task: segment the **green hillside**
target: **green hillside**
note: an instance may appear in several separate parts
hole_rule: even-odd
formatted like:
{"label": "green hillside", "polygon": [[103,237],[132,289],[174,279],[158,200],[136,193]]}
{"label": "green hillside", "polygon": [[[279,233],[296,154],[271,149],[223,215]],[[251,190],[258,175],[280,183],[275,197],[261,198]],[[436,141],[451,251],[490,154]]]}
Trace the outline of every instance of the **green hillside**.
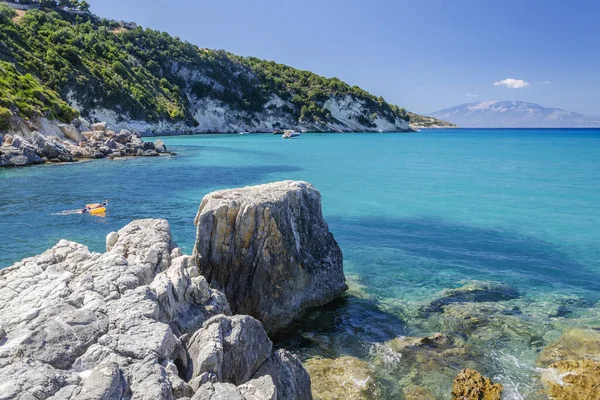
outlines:
{"label": "green hillside", "polygon": [[[0,4],[0,71],[5,71],[0,76],[0,122],[6,123],[8,112],[30,118],[38,114],[68,122],[75,113],[65,102],[75,105],[85,118],[91,111],[99,108],[113,111],[122,118],[155,122],[182,122],[191,128],[198,125],[192,110],[194,101],[208,98],[223,102],[232,109],[251,114],[265,109],[272,95],[276,93],[286,104],[281,111],[294,120],[307,123],[324,124],[336,122],[324,104],[330,97],[350,95],[364,106],[364,113],[357,118],[362,125],[369,127],[378,116],[392,122],[401,119],[408,121],[419,117],[355,86],[350,86],[336,78],[327,78],[272,62],[236,56],[226,52],[203,49],[162,32],[139,28],[131,30],[122,28],[117,22],[101,19],[89,13],[64,11],[60,9],[38,9],[18,12]],[[73,5],[78,10],[82,5]]]}

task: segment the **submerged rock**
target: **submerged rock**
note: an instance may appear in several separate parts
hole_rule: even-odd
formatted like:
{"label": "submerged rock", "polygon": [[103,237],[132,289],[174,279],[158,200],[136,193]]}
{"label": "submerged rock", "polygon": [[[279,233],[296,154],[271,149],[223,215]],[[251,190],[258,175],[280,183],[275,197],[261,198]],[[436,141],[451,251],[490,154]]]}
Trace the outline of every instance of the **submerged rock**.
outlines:
{"label": "submerged rock", "polygon": [[358,400],[377,399],[380,395],[376,383],[375,377],[365,362],[353,357],[347,356],[343,356],[335,359],[319,358],[314,358],[310,359],[304,364],[312,380],[313,394],[315,399],[330,400]]}
{"label": "submerged rock", "polygon": [[483,376],[477,371],[470,369],[463,369],[458,375],[453,382],[452,393],[452,400],[500,400],[503,389],[502,384],[495,384],[488,378]]}
{"label": "submerged rock", "polygon": [[284,181],[270,184],[214,192],[205,196],[200,205],[195,221],[197,232],[194,254],[201,272],[212,285],[225,293],[234,312],[252,315],[261,321],[269,332],[283,328],[308,308],[328,303],[347,289],[342,267],[342,253],[322,215],[320,194],[313,186],[305,182]]}
{"label": "submerged rock", "polygon": [[454,303],[475,302],[494,302],[510,300],[518,298],[519,294],[517,290],[505,284],[494,282],[488,282],[472,281],[459,288],[446,290],[439,298],[431,302],[428,306],[423,309],[424,312],[441,312],[444,306]]}
{"label": "submerged rock", "polygon": [[589,329],[573,329],[566,332],[556,341],[550,344],[543,349],[540,354],[537,361],[538,365],[544,367],[556,362],[564,360],[573,360],[590,359],[600,361],[600,332]]}
{"label": "submerged rock", "polygon": [[[293,361],[287,361],[275,368],[270,367],[272,345],[259,321],[249,316],[228,316],[230,309],[223,294],[209,287],[205,278],[200,275],[192,257],[181,255],[173,243],[168,223],[162,219],[136,220],[107,237],[107,253],[92,253],[85,246],[64,240],[41,255],[26,259],[0,271],[0,328],[0,397],[8,399],[118,399],[231,398],[213,396],[217,387],[232,393],[239,393],[244,400],[284,399],[278,396],[278,384],[290,382],[290,372],[299,381],[307,373]],[[288,399],[310,399],[310,381],[294,396]],[[198,371],[215,373],[206,379],[188,380]],[[262,369],[269,372],[257,375]]]}

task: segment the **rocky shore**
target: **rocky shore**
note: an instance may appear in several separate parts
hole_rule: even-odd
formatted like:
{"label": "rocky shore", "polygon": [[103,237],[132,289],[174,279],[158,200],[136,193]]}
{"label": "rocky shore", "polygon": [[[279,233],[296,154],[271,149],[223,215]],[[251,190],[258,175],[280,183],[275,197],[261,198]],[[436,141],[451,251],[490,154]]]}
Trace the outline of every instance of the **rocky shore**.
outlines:
{"label": "rocky shore", "polygon": [[131,156],[157,156],[168,152],[162,140],[157,140],[153,143],[143,141],[138,133],[123,129],[117,132],[107,127],[107,123],[103,122],[91,124],[81,119],[76,119],[73,124],[59,124],[56,129],[47,131],[43,129],[44,135],[37,130],[24,129],[17,133],[0,134],[0,167],[13,166],[22,166],[52,162],[71,162],[83,159],[113,158]]}
{"label": "rocky shore", "polygon": [[[310,377],[298,359],[286,350],[273,351],[273,345],[261,321],[249,315],[232,314],[230,304],[240,304],[237,299],[211,286],[195,262],[203,258],[203,246],[192,256],[186,256],[172,239],[168,222],[160,219],[135,220],[106,237],[106,253],[92,253],[83,245],[64,240],[40,255],[25,259],[0,272],[0,399],[238,399],[243,400],[282,399],[312,399]],[[323,243],[334,247],[313,254],[310,247],[303,251],[303,258],[289,264],[278,263],[279,275],[255,274],[236,289],[250,294],[258,286],[281,296],[265,297],[261,304],[266,310],[314,305],[316,300],[308,291],[313,290],[311,275],[330,282],[336,290],[323,294],[322,303],[346,288],[341,270],[341,253],[320,214],[320,196],[312,186],[303,182],[279,182],[271,185],[240,189],[239,204],[245,195],[254,197],[269,191],[286,194],[278,198],[244,205],[244,214],[214,212],[212,219],[218,232],[223,232],[225,221],[243,220],[243,215],[254,215],[257,226],[265,226],[261,240],[266,241],[270,251],[236,253],[238,267],[270,264],[272,255],[298,253],[294,241],[272,241],[276,231],[287,232],[280,224],[287,223],[300,243]],[[210,251],[214,262],[220,253],[222,268],[228,270],[235,263],[225,244]],[[277,290],[283,279],[293,282],[303,299]],[[301,193],[310,204],[288,201]],[[321,264],[332,253],[340,258],[331,261],[331,265]],[[203,200],[203,205],[220,196],[218,191]],[[297,218],[284,221],[270,215],[291,216]],[[317,229],[311,228],[314,221],[323,222]],[[300,264],[309,259],[315,260],[311,266]],[[256,314],[269,323],[268,315]],[[234,194],[230,193],[228,199],[235,203]],[[203,219],[211,212],[205,207]],[[205,229],[198,229],[199,235],[205,234]],[[339,269],[330,274],[332,265]],[[205,239],[198,237],[196,242],[203,243]]]}

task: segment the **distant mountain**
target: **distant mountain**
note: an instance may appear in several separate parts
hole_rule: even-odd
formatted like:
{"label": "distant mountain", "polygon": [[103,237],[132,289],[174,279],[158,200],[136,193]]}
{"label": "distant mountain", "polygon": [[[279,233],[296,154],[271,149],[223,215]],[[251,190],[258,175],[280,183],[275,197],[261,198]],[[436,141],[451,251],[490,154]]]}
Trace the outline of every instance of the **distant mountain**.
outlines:
{"label": "distant mountain", "polygon": [[543,127],[547,128],[586,127],[600,127],[600,117],[590,117],[577,113],[555,108],[547,108],[537,104],[519,101],[485,101],[483,102],[465,104],[441,110],[430,114],[433,117],[454,123],[461,127],[515,128],[520,127],[528,128]]}

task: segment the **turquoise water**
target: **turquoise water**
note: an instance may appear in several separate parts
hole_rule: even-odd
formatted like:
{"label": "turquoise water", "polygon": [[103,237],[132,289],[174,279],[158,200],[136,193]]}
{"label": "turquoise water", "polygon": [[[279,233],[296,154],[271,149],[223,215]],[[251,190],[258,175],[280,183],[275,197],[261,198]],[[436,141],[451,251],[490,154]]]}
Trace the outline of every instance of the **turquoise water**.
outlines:
{"label": "turquoise water", "polygon": [[[287,179],[310,181],[322,194],[324,214],[343,251],[352,294],[317,315],[306,316],[320,322],[309,329],[299,327],[303,340],[283,339],[283,343],[296,348],[301,356],[350,354],[365,360],[375,372],[385,398],[395,396],[406,383],[394,384],[394,368],[378,365],[377,345],[399,335],[425,335],[441,330],[446,322],[418,315],[413,311],[445,289],[458,287],[470,280],[504,282],[516,288],[522,296],[512,305],[520,309],[518,320],[540,335],[535,343],[516,334],[488,339],[466,337],[483,350],[472,362],[505,384],[513,398],[534,398],[537,385],[533,365],[538,349],[559,334],[564,325],[598,325],[593,313],[600,298],[600,130],[450,130],[400,134],[306,134],[295,140],[283,140],[273,135],[205,135],[162,138],[179,155],[171,157],[107,160],[0,170],[0,267],[5,267],[22,258],[42,252],[63,237],[83,243],[97,251],[103,251],[105,235],[136,218],[157,217],[169,219],[175,240],[190,253],[195,234],[193,220],[202,196],[213,190]],[[110,202],[106,217],[53,214],[106,199]],[[432,388],[436,394],[448,388],[448,378],[455,368],[431,382],[421,379],[410,383]],[[560,318],[549,318],[552,307],[562,301],[570,306]]]}

